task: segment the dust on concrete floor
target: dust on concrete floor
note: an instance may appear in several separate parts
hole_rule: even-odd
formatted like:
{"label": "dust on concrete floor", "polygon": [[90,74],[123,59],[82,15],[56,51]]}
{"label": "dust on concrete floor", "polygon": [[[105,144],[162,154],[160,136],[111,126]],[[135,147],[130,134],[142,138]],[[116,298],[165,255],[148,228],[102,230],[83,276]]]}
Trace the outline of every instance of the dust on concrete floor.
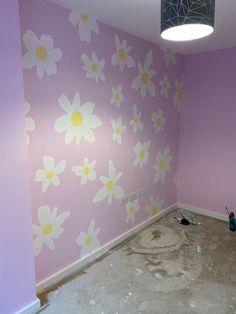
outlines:
{"label": "dust on concrete floor", "polygon": [[152,225],[146,228],[119,246],[112,250],[103,258],[94,263],[68,282],[58,287],[47,295],[49,304],[41,313],[46,314],[132,314],[136,313],[155,314],[197,314],[220,313],[229,314],[236,313],[236,266],[235,233],[228,230],[228,224],[225,222],[201,216],[195,216],[201,224],[196,226],[192,225],[186,226],[180,225],[174,217],[174,213],[170,213]]}

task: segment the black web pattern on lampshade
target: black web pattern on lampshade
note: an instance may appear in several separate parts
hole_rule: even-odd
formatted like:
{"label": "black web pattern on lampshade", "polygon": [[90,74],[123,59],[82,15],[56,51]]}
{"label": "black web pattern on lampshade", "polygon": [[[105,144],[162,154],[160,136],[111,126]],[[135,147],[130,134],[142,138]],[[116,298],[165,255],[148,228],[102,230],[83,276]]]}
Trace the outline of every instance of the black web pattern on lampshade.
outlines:
{"label": "black web pattern on lampshade", "polygon": [[171,27],[186,24],[206,24],[214,27],[215,0],[161,0],[161,32]]}

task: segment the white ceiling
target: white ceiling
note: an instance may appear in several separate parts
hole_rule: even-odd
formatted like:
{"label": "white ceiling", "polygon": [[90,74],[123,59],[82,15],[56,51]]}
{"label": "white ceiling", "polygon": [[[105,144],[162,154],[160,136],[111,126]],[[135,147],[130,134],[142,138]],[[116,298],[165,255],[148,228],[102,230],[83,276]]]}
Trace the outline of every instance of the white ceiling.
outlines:
{"label": "white ceiling", "polygon": [[215,32],[208,37],[194,41],[176,43],[163,40],[160,36],[160,0],[48,0],[70,9],[74,7],[85,13],[95,16],[100,21],[148,40],[164,47],[166,46],[172,48],[177,52],[184,54],[189,54],[231,47],[236,47],[236,0],[216,0],[216,5]]}

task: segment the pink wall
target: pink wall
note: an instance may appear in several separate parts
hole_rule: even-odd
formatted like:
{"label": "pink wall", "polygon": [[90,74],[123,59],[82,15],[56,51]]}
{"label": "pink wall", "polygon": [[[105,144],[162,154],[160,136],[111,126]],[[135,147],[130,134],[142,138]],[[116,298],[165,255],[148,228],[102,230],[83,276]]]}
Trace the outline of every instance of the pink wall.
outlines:
{"label": "pink wall", "polygon": [[178,194],[178,201],[194,206],[213,211],[225,214],[224,205],[236,208],[236,195],[235,191],[236,183],[236,172],[235,168],[236,154],[236,144],[235,140],[236,128],[236,94],[235,90],[236,74],[236,48],[235,48],[189,56],[185,57],[185,101],[181,119],[180,150],[180,182]]}
{"label": "pink wall", "polygon": [[1,160],[0,171],[1,175],[0,190],[0,210],[1,214],[0,227],[0,249],[1,253],[0,264],[0,313],[11,314],[35,300],[35,289],[34,266],[31,229],[31,221],[30,200],[28,180],[28,173],[27,154],[25,136],[25,127],[23,85],[20,54],[20,38],[18,5],[16,0],[6,0],[1,2],[0,21],[1,52],[0,65],[0,92],[1,96],[0,115],[0,142]]}
{"label": "pink wall", "polygon": [[[21,24],[23,43],[23,55],[25,90],[26,101],[31,105],[28,117],[34,120],[29,134],[30,178],[32,195],[34,242],[37,282],[44,279],[117,237],[151,216],[150,209],[162,210],[176,202],[177,190],[174,179],[178,166],[179,104],[181,93],[176,93],[181,86],[181,78],[183,65],[181,57],[170,54],[165,58],[164,51],[155,45],[103,24],[91,22],[92,27],[91,38],[75,25],[80,16],[72,15],[70,11],[45,1],[34,1],[24,0],[21,9]],[[91,57],[92,52],[96,54],[104,72],[97,81],[86,74],[84,61]],[[117,50],[115,39],[117,35],[122,44],[132,47],[127,52],[134,61],[126,59],[129,65],[123,68],[115,64],[115,54]],[[136,191],[142,187],[148,193],[133,205],[135,211],[120,205],[119,196]],[[144,63],[150,79],[143,82],[150,84],[146,94],[132,88],[132,83],[142,69]],[[85,157],[91,162],[95,160],[94,173],[83,183],[78,165],[83,166]],[[107,177],[112,174],[112,163],[116,170],[117,187],[111,201],[108,196],[103,199],[104,193],[110,193]],[[112,88],[122,86],[123,101],[117,106],[111,103]],[[119,117],[125,127],[120,140],[113,133],[111,119],[118,121]],[[139,147],[138,142],[147,144],[146,160],[141,166],[135,152]],[[141,117],[142,127],[135,132],[130,122],[133,118],[134,104]],[[90,130],[83,129],[82,119],[77,119],[77,126],[72,125],[72,113],[83,110],[83,121],[87,120]],[[76,92],[80,95],[81,106],[88,102],[94,103],[81,108],[70,107]],[[160,83],[166,75],[170,85],[167,98],[163,93]],[[161,111],[162,128],[154,128],[152,119]],[[165,159],[164,173],[154,169],[158,159]],[[46,54],[42,47],[50,42],[52,51]],[[41,60],[37,57],[36,52],[40,45]],[[51,37],[40,37],[44,34]],[[47,71],[43,73],[43,65]],[[45,59],[50,61],[47,66]]]}

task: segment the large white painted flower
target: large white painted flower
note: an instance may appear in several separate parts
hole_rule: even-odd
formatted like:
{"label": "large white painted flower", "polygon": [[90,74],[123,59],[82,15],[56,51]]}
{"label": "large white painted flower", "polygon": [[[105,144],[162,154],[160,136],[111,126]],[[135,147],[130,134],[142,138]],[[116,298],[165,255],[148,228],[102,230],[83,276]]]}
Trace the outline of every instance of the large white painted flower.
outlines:
{"label": "large white painted flower", "polygon": [[89,78],[95,79],[96,83],[97,81],[98,83],[99,79],[105,82],[105,77],[103,71],[103,70],[105,66],[105,60],[103,59],[99,61],[97,56],[95,52],[92,52],[91,57],[90,59],[84,52],[81,56],[81,59],[84,64],[83,69],[84,69],[86,73],[86,77]]}
{"label": "large white painted flower", "polygon": [[170,84],[168,80],[167,75],[164,75],[163,81],[162,79],[160,82],[161,92],[161,96],[165,96],[163,97],[168,98],[168,92],[170,88]]}
{"label": "large white painted flower", "polygon": [[100,176],[100,180],[104,186],[97,192],[93,199],[94,204],[95,203],[103,201],[106,198],[108,198],[108,204],[110,204],[113,198],[114,197],[118,199],[120,199],[124,194],[124,192],[122,188],[117,185],[117,184],[123,174],[120,172],[116,175],[116,170],[114,165],[112,161],[110,160],[109,159],[108,168],[108,177]]}
{"label": "large white painted flower", "polygon": [[112,97],[110,102],[111,104],[115,104],[117,106],[115,107],[120,107],[120,104],[123,100],[122,87],[120,83],[117,87],[118,88],[114,87],[112,89]]}
{"label": "large white painted flower", "polygon": [[30,69],[36,66],[37,74],[38,78],[42,79],[46,71],[47,75],[52,75],[57,73],[57,67],[56,63],[62,58],[62,53],[60,49],[54,47],[53,38],[49,35],[44,34],[39,38],[31,31],[27,31],[23,36],[23,41],[25,46],[28,51],[26,53],[23,57],[23,68]]}
{"label": "large white painted flower", "polygon": [[94,181],[96,178],[96,173],[94,170],[94,168],[96,164],[96,160],[95,160],[91,162],[88,161],[88,158],[84,158],[84,160],[83,165],[77,165],[72,168],[72,170],[75,174],[77,176],[81,177],[81,185],[83,185],[87,183],[89,179],[89,181]]}
{"label": "large white painted flower", "polygon": [[97,23],[95,19],[92,18],[86,14],[79,11],[75,9],[74,9],[70,12],[69,16],[69,20],[74,26],[78,25],[79,31],[79,36],[81,41],[89,43],[91,40],[91,33],[92,31],[98,34],[99,32],[99,28]]}
{"label": "large white painted flower", "polygon": [[[26,132],[30,131],[33,131],[35,128],[35,122],[31,117],[27,116],[31,109],[31,107],[29,103],[27,102],[25,102],[25,107],[26,123]],[[28,134],[26,133],[26,137],[27,145],[31,144],[30,143],[30,139]]]}
{"label": "large white painted flower", "polygon": [[152,115],[151,119],[153,123],[153,126],[155,130],[155,133],[158,133],[164,129],[164,126],[166,122],[166,120],[163,115],[163,111],[161,110],[159,110],[157,114],[155,111]]}
{"label": "large white painted flower", "polygon": [[149,156],[149,150],[151,145],[151,141],[150,140],[146,142],[145,142],[142,144],[139,142],[135,145],[133,150],[136,155],[136,157],[134,161],[134,165],[139,165],[141,169],[143,166],[143,165],[147,164]]}
{"label": "large white painted flower", "polygon": [[54,240],[59,238],[62,233],[65,230],[61,227],[65,220],[69,217],[70,213],[69,211],[64,212],[58,215],[57,214],[57,206],[52,210],[47,206],[42,206],[38,208],[38,215],[39,225],[33,225],[33,234],[36,238],[34,240],[34,253],[37,257],[39,255],[42,249],[43,245],[46,245],[50,250],[54,250],[55,248]]}
{"label": "large white painted flower", "polygon": [[169,153],[170,152],[170,148],[168,147],[166,147],[163,152],[161,150],[157,153],[156,158],[156,163],[154,166],[155,171],[154,182],[155,183],[159,181],[164,182],[167,171],[168,173],[171,169],[171,165],[172,157]]}
{"label": "large white painted flower", "polygon": [[164,52],[164,57],[166,64],[167,68],[171,62],[171,64],[176,64],[176,58],[174,53],[172,49],[168,48],[161,48]]}
{"label": "large white painted flower", "polygon": [[95,138],[93,130],[102,125],[101,121],[98,117],[93,114],[93,112],[95,105],[94,103],[88,102],[82,105],[80,103],[80,96],[78,91],[74,97],[72,105],[66,95],[62,95],[58,100],[59,106],[67,113],[59,118],[55,122],[55,130],[60,133],[66,131],[65,138],[65,144],[68,144],[72,142],[74,137],[76,140],[76,144],[79,145],[82,138],[87,141],[91,143],[95,141]]}
{"label": "large white painted flower", "polygon": [[147,207],[146,205],[146,210],[148,214],[149,217],[156,215],[158,212],[162,210],[162,207],[164,203],[164,199],[161,199],[159,195],[155,198],[151,195],[150,196],[150,203]]}
{"label": "large white painted flower", "polygon": [[97,238],[98,235],[100,231],[100,227],[99,229],[95,229],[95,222],[96,221],[92,220],[89,225],[88,230],[86,233],[82,231],[76,239],[76,243],[80,246],[82,247],[80,257],[83,257],[91,253],[100,247],[100,242]]}
{"label": "large white painted flower", "polygon": [[127,127],[124,125],[122,125],[122,119],[119,117],[117,120],[117,121],[113,119],[111,119],[111,123],[113,130],[112,139],[119,144],[121,144],[122,139],[122,135],[126,129]]}
{"label": "large white painted flower", "polygon": [[35,181],[37,182],[41,182],[42,184],[42,191],[43,193],[47,191],[50,185],[58,186],[60,182],[60,180],[58,176],[65,170],[66,162],[64,159],[55,166],[53,157],[52,157],[45,155],[43,158],[43,163],[44,169],[38,169],[35,174]]}
{"label": "large white painted flower", "polygon": [[174,105],[176,108],[178,113],[180,112],[181,108],[181,103],[183,100],[184,96],[183,81],[183,77],[179,78],[181,79],[177,78],[175,81],[176,92],[174,96]]}
{"label": "large white painted flower", "polygon": [[133,81],[131,85],[132,88],[136,90],[141,90],[141,94],[142,98],[146,97],[147,92],[148,92],[153,96],[151,97],[155,97],[155,87],[151,80],[156,74],[156,72],[150,68],[153,62],[152,52],[153,51],[149,50],[146,56],[145,61],[143,67],[141,63],[138,63],[138,67],[139,75]]}
{"label": "large white painted flower", "polygon": [[139,201],[138,199],[130,202],[129,202],[125,205],[126,207],[127,216],[126,219],[126,223],[130,221],[133,222],[135,218],[136,214],[140,207],[139,205]]}
{"label": "large white painted flower", "polygon": [[131,121],[130,120],[130,124],[133,128],[133,132],[136,133],[138,129],[139,130],[141,131],[143,129],[143,125],[140,120],[141,118],[141,112],[138,112],[137,109],[136,105],[134,104],[132,109],[133,117]]}
{"label": "large white painted flower", "polygon": [[120,70],[123,71],[126,65],[128,68],[135,67],[135,62],[131,56],[130,57],[129,53],[132,49],[130,45],[129,47],[126,40],[120,41],[117,35],[115,35],[116,52],[112,55],[111,61],[112,65],[116,66],[117,65],[119,64]]}

